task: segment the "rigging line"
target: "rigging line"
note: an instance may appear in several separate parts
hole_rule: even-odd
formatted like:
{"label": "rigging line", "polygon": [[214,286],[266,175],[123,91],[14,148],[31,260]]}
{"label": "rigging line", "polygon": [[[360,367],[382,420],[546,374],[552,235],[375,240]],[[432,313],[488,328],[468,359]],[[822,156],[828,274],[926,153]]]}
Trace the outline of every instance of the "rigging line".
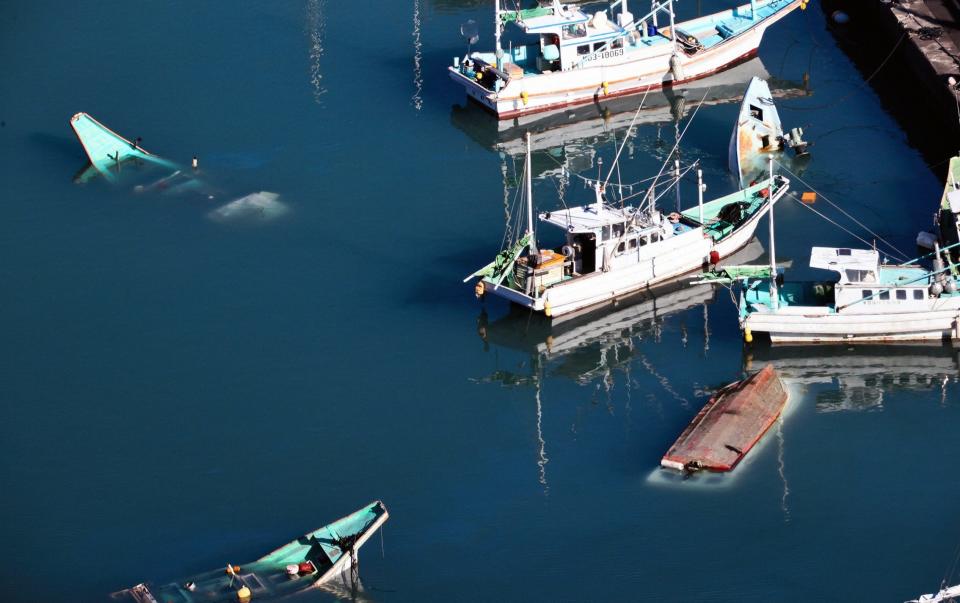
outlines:
{"label": "rigging line", "polygon": [[792,111],[801,111],[820,110],[833,107],[843,102],[858,92],[865,89],[867,84],[885,67],[909,32],[904,31],[889,53],[875,70],[859,85],[855,89],[849,93],[832,102],[817,106],[809,106],[801,107],[791,106],[787,103],[780,103],[780,106]]}
{"label": "rigging line", "polygon": [[603,184],[604,188],[612,175],[614,168],[618,166],[618,161],[623,149],[630,137],[630,134],[641,111],[650,88],[650,85],[644,90],[644,95],[640,102],[638,108],[633,117],[625,135],[623,142],[620,146],[615,156],[613,163]]}
{"label": "rigging line", "polygon": [[656,182],[662,174],[685,134],[688,129],[693,122],[697,113],[702,106],[706,97],[710,91],[708,87],[703,96],[691,115],[691,116],[683,130],[678,137],[673,147],[667,156],[661,168],[647,192],[656,186]]}
{"label": "rigging line", "polygon": [[781,163],[777,162],[778,166],[807,187],[816,192],[828,203],[869,233],[881,241],[900,255],[901,262],[906,259],[907,255],[898,248],[873,231],[824,195],[818,191],[811,185],[803,180],[799,175],[793,173]]}
{"label": "rigging line", "polygon": [[856,234],[842,225],[815,209],[811,206],[799,200],[794,193],[788,193],[786,196],[790,198],[802,206],[816,214],[822,218],[868,246],[873,246],[870,242]]}
{"label": "rigging line", "polygon": [[[648,189],[643,191],[631,194],[623,198],[621,202],[624,202],[635,197],[642,195],[647,196],[649,195],[650,189]],[[670,188],[673,183],[672,181],[664,185],[666,188],[658,195],[654,194],[655,200],[658,200],[666,194],[670,192]],[[692,171],[693,168],[697,166],[697,162],[689,165],[681,172],[681,179],[687,174]]]}

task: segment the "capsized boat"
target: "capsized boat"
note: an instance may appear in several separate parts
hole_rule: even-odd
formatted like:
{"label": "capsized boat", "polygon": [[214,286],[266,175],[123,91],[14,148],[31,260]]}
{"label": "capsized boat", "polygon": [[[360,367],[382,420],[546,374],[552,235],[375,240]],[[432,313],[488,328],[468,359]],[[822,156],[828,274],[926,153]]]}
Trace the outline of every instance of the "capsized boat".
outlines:
{"label": "capsized boat", "polygon": [[[558,0],[537,8],[519,9],[517,2],[506,10],[504,0],[494,0],[494,52],[468,52],[462,60],[457,56],[448,70],[451,78],[466,89],[468,96],[502,119],[591,102],[599,98],[637,93],[648,89],[674,85],[700,78],[727,68],[755,54],[766,29],[798,7],[805,8],[807,0],[752,0],[749,4],[676,24],[672,0],[653,0],[650,12],[637,17],[629,11],[627,0],[608,3],[611,12],[619,5],[615,19],[605,8],[591,13],[579,7],[563,4]],[[507,24],[515,24],[524,34],[537,37],[533,44],[501,46],[501,32]],[[473,43],[477,38],[475,29],[461,31]]]}
{"label": "capsized boat", "polygon": [[690,472],[704,470],[719,472],[730,472],[750,451],[779,417],[788,398],[787,392],[777,372],[770,364],[742,381],[732,383],[722,388],[708,401],[661,459],[661,468]]}
{"label": "capsized boat", "polygon": [[87,113],[79,112],[71,117],[70,124],[86,153],[91,166],[78,176],[78,180],[85,181],[97,173],[110,181],[115,181],[124,163],[135,161],[150,163],[176,172],[181,169],[177,164],[153,154],[140,147],[139,140],[131,141],[112,131]]}
{"label": "capsized boat", "polygon": [[742,188],[765,171],[769,153],[782,151],[786,147],[790,148],[799,156],[806,155],[808,143],[802,140],[803,130],[798,127],[791,129],[786,137],[768,83],[763,79],[753,76],[744,94],[739,115],[731,136],[728,155],[729,169],[738,179]]}
{"label": "capsized boat", "polygon": [[355,512],[328,525],[306,534],[255,561],[240,565],[227,564],[226,569],[218,569],[165,585],[155,586],[143,583],[112,594],[112,599],[140,603],[182,603],[256,601],[276,599],[319,586],[333,580],[342,580],[348,583],[353,580],[358,566],[357,551],[383,524],[390,517],[382,501],[375,501]]}
{"label": "capsized boat", "polygon": [[526,177],[526,232],[514,241],[505,236],[505,246],[491,263],[467,277],[464,282],[479,277],[475,290],[478,298],[490,293],[550,317],[557,317],[615,299],[718,262],[742,248],[751,240],[761,218],[789,189],[789,180],[772,172],[760,183],[710,201],[703,201],[703,183],[698,181],[699,204],[683,211],[665,214],[656,208],[655,185],[651,187],[645,202],[638,207],[607,203],[604,184],[599,179],[593,182],[595,203],[539,214],[539,220],[565,232],[566,243],[558,249],[540,249],[534,230],[529,138]]}

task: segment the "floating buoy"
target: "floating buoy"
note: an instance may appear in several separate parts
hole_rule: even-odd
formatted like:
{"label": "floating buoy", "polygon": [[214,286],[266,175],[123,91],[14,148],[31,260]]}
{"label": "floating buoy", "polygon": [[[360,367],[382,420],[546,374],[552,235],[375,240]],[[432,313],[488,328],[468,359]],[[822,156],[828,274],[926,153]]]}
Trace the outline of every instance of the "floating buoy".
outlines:
{"label": "floating buoy", "polygon": [[241,567],[236,565],[232,565],[228,564],[226,569],[226,573],[229,574],[235,575],[239,573],[241,571]]}
{"label": "floating buoy", "polygon": [[808,0],[801,0],[800,5],[800,9],[802,10],[806,10],[808,2]]}
{"label": "floating buoy", "polygon": [[475,286],[475,295],[478,299],[482,299],[485,293],[485,289],[483,281],[478,281]]}
{"label": "floating buoy", "polygon": [[817,196],[816,192],[808,191],[802,193],[801,198],[801,202],[811,204],[815,203]]}
{"label": "floating buoy", "polygon": [[290,564],[286,566],[286,571],[288,576],[295,576],[299,575],[299,566],[296,564]]}
{"label": "floating buoy", "polygon": [[709,254],[709,264],[716,265],[720,263],[721,257],[718,250],[711,250]]}
{"label": "floating buoy", "polygon": [[251,599],[252,593],[248,587],[244,585],[237,592],[237,596],[238,600],[243,601],[248,601]]}
{"label": "floating buoy", "polygon": [[839,25],[843,25],[848,23],[850,19],[848,14],[840,10],[835,10],[831,15],[832,20]]}
{"label": "floating buoy", "polygon": [[312,573],[316,570],[314,566],[311,562],[307,561],[305,562],[301,562],[298,567],[300,574],[307,574]]}
{"label": "floating buoy", "polygon": [[191,165],[193,170],[197,170],[198,168],[198,159],[195,155],[192,159]]}
{"label": "floating buoy", "polygon": [[524,91],[521,91],[520,95],[523,105],[525,106],[528,104],[529,96],[528,92]]}
{"label": "floating buoy", "polygon": [[752,343],[753,339],[753,337],[751,329],[745,327],[744,332],[744,341],[747,343]]}
{"label": "floating buoy", "polygon": [[609,86],[608,82],[604,81],[601,85],[602,90],[604,95],[607,95],[609,91]]}

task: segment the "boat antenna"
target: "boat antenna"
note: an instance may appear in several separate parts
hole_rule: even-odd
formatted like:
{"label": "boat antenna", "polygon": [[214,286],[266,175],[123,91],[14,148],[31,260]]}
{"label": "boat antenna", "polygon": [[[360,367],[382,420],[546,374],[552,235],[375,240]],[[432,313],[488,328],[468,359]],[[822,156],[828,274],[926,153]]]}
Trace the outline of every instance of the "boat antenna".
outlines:
{"label": "boat antenna", "polygon": [[658,173],[653,179],[647,193],[651,199],[655,198],[652,193],[656,187],[658,179],[662,175],[674,153],[678,147],[688,129],[692,123],[696,115],[710,90],[708,87],[703,96],[691,115],[690,119],[678,137],[673,147],[665,159]]}
{"label": "boat antenna", "polygon": [[529,254],[537,254],[537,245],[534,231],[533,212],[532,187],[531,144],[531,135],[529,131],[526,134],[526,144],[527,148],[525,169],[526,173],[527,221],[527,233],[530,237],[529,248]]}
{"label": "boat antenna", "polygon": [[646,98],[650,89],[649,85],[645,90],[637,110],[634,115],[628,128],[623,141],[620,145],[614,159],[613,163],[607,176],[603,183],[604,188],[612,176],[614,168],[618,166],[619,158],[628,140],[629,140],[636,121],[643,107]]}
{"label": "boat antenna", "polygon": [[777,285],[777,273],[775,245],[774,207],[772,187],[774,183],[773,162],[773,155],[771,154],[768,159],[770,182],[771,202],[769,212],[769,232],[770,258],[771,276],[770,289],[771,310],[776,311],[779,307],[779,303]]}

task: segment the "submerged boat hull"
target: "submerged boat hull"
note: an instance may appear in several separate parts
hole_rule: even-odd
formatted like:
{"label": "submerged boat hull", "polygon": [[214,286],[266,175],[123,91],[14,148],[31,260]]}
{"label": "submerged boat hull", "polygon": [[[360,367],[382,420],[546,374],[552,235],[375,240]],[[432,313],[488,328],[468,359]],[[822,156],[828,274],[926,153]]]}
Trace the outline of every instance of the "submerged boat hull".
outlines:
{"label": "submerged boat hull", "polygon": [[[498,92],[488,89],[453,66],[448,68],[450,77],[464,88],[468,96],[501,119],[512,119],[525,115],[593,102],[598,99],[629,95],[698,80],[747,60],[755,55],[766,29],[800,6],[802,0],[795,0],[773,14],[758,21],[751,27],[722,41],[714,46],[694,55],[675,54],[671,44],[650,47],[648,52],[636,51],[623,55],[628,58],[620,62],[608,62],[595,66],[538,74],[509,80]],[[679,60],[679,70],[671,68],[671,60],[675,55]],[[748,5],[735,10],[749,10]]]}

